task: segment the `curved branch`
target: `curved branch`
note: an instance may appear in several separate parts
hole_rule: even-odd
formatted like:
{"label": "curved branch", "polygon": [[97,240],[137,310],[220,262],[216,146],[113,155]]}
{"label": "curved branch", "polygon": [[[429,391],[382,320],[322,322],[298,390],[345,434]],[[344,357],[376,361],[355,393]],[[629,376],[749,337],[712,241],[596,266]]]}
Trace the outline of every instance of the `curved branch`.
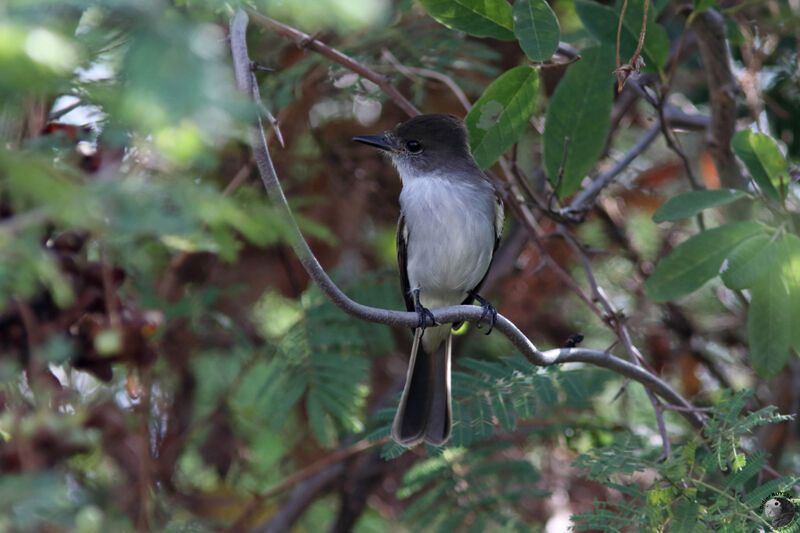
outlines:
{"label": "curved branch", "polygon": [[[419,323],[417,313],[388,310],[367,306],[352,300],[336,286],[318,262],[301,233],[284,195],[270,157],[260,118],[256,117],[250,133],[252,146],[258,170],[269,197],[275,207],[283,213],[290,226],[290,243],[311,278],[334,304],[350,316],[369,321],[388,325],[413,328]],[[504,334],[512,343],[533,365],[542,366],[572,362],[583,362],[609,369],[642,384],[672,404],[687,409],[679,412],[695,427],[702,427],[702,418],[692,409],[692,405],[663,380],[642,368],[603,351],[585,348],[556,349],[542,352],[507,318],[498,314],[495,329]],[[245,37],[248,15],[239,9],[230,24],[230,41],[238,90],[249,97],[258,98],[258,89],[253,80]],[[480,321],[483,313],[481,307],[460,305],[431,310],[437,324],[465,321],[476,323]]]}

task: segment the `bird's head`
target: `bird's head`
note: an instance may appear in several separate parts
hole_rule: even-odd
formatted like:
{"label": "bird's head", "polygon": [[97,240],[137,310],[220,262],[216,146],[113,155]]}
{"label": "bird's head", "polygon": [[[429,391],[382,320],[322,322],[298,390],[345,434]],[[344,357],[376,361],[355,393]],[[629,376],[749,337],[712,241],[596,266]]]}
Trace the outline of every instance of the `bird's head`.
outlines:
{"label": "bird's head", "polygon": [[414,117],[391,130],[380,135],[357,136],[352,139],[385,151],[389,155],[404,180],[415,175],[441,172],[456,173],[460,171],[473,172],[478,169],[470,151],[468,134],[462,120],[450,114],[428,114]]}

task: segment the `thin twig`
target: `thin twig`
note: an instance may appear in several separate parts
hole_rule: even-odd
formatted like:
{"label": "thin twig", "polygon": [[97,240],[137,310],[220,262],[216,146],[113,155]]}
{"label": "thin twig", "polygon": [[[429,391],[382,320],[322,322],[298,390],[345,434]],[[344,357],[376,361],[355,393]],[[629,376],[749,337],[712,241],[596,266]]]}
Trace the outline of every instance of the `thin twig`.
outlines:
{"label": "thin twig", "polygon": [[371,81],[375,84],[394,101],[396,105],[411,116],[419,115],[420,111],[397,90],[391,85],[387,79],[341,52],[326,45],[312,36],[263,15],[251,9],[246,9],[255,23],[270,30],[283,37],[292,40],[298,47],[307,48],[316,52]]}
{"label": "thin twig", "polygon": [[658,428],[662,441],[662,456],[657,460],[667,460],[671,455],[671,446],[665,424],[663,413],[663,403],[649,390],[645,389],[649,399],[654,409]]}
{"label": "thin twig", "polygon": [[[621,10],[619,18],[617,31],[616,38],[616,68],[619,72],[622,66],[621,61],[620,47],[621,36],[624,18],[626,10],[627,10],[628,0],[624,0]],[[618,91],[621,91],[623,84],[621,80],[618,85]]]}
{"label": "thin twig", "polygon": [[644,136],[640,138],[634,147],[610,170],[601,176],[593,180],[591,184],[576,195],[569,207],[574,210],[580,210],[590,208],[594,201],[600,193],[612,180],[629,166],[635,158],[642,154],[656,138],[661,128],[661,121],[659,120],[657,124],[650,128]]}
{"label": "thin twig", "polygon": [[[648,10],[649,4],[649,0],[644,0],[643,13],[643,19],[638,42],[637,47],[634,53],[634,58],[638,58],[641,52],[645,38],[647,21]],[[631,60],[634,61],[634,59]]]}
{"label": "thin twig", "polygon": [[557,173],[555,185],[554,183],[549,199],[548,197],[548,206],[551,207],[553,198],[557,198],[557,194],[562,182],[568,157],[570,142],[569,136],[564,136],[564,148],[561,162]]}
{"label": "thin twig", "polygon": [[394,55],[388,50],[384,49],[382,52],[382,57],[391,64],[395,69],[409,78],[414,79],[415,75],[434,79],[443,83],[451,90],[468,113],[472,106],[463,90],[459,87],[451,77],[433,70],[406,66],[400,63]]}
{"label": "thin twig", "polygon": [[[629,355],[632,361],[654,373],[654,370],[631,341],[630,334],[624,321],[620,317],[620,313],[611,303],[597,283],[588,258],[574,236],[566,230],[563,226],[559,226],[558,231],[574,250],[582,264],[593,294],[593,300],[598,301],[606,311],[607,315],[606,322],[614,329]],[[660,434],[662,438],[663,458],[668,458],[671,454],[671,448],[663,417],[663,411],[660,401],[650,389],[645,390],[653,406]]]}
{"label": "thin twig", "polygon": [[[278,141],[281,147],[285,147],[284,139],[277,120],[259,97],[255,98],[257,93],[253,95],[256,104],[271,126]],[[255,88],[259,87],[255,75],[255,62],[251,66],[252,86]]]}
{"label": "thin twig", "polygon": [[711,412],[715,409],[711,407],[695,407],[689,408],[668,404],[662,404],[662,407],[665,409],[680,411],[684,411],[688,409],[700,413],[704,413]]}
{"label": "thin twig", "polygon": [[618,80],[618,92],[621,92],[624,85],[633,72],[639,72],[644,63],[640,55],[645,38],[649,0],[644,0],[643,13],[643,19],[639,35],[637,47],[629,60],[625,65],[621,65],[620,54],[620,41],[628,0],[624,0],[620,15],[616,39],[616,63],[617,67],[614,72],[617,76]]}
{"label": "thin twig", "polygon": [[348,447],[337,450],[323,457],[282,480],[271,487],[255,495],[247,504],[234,522],[227,530],[231,533],[242,531],[247,523],[259,509],[260,505],[270,498],[280,493],[315,474],[319,471],[333,464],[341,462],[372,448],[386,444],[391,438],[386,437],[375,441],[362,440]]}
{"label": "thin twig", "polygon": [[[648,103],[654,108],[658,115],[660,128],[667,145],[682,161],[686,174],[691,186],[695,190],[701,190],[704,188],[696,177],[690,161],[684,150],[682,148],[679,141],[670,127],[664,112],[667,95],[664,91],[658,97],[648,92],[647,88],[636,83],[631,84]],[[701,231],[706,229],[702,212],[695,217]]]}
{"label": "thin twig", "polygon": [[222,192],[223,197],[230,194],[240,186],[247,178],[250,174],[255,159],[252,156],[245,165],[240,168]]}

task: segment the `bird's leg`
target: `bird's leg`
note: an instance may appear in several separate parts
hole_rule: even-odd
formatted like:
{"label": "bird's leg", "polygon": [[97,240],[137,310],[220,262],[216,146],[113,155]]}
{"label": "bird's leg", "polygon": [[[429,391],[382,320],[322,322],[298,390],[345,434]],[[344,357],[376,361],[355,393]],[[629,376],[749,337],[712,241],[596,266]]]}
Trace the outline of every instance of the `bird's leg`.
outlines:
{"label": "bird's leg", "polygon": [[485,334],[489,335],[493,329],[497,316],[497,311],[491,303],[476,293],[470,291],[469,296],[476,300],[480,303],[483,310],[481,317],[477,324],[477,328],[481,327],[481,323],[489,314],[489,327]]}
{"label": "bird's leg", "polygon": [[414,301],[414,308],[419,318],[418,326],[417,327],[421,329],[423,335],[427,325],[427,319],[430,318],[431,322],[435,325],[437,324],[433,315],[430,310],[424,307],[420,302],[420,296],[419,298],[420,288],[416,288],[411,291]]}

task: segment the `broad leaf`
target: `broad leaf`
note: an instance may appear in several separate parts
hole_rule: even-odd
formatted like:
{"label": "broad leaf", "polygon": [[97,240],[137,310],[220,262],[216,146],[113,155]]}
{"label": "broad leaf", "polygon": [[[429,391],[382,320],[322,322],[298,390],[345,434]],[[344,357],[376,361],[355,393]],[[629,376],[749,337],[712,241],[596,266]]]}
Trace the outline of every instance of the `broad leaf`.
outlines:
{"label": "broad leaf", "polygon": [[420,3],[432,17],[449,28],[462,31],[477,37],[490,37],[502,40],[514,40],[512,6],[504,0],[420,0]]}
{"label": "broad leaf", "polygon": [[699,233],[676,247],[670,255],[658,263],[646,284],[647,297],[655,301],[666,301],[678,298],[692,292],[717,275],[724,260],[742,240],[763,231],[763,226],[754,222],[739,222],[718,227]]}
{"label": "broad leaf", "polygon": [[465,119],[465,123],[470,133],[472,153],[482,169],[491,165],[518,140],[523,132],[534,109],[538,92],[538,74],[532,67],[520,66],[507,71],[491,84],[474,105]]}
{"label": "broad leaf", "polygon": [[[615,8],[608,7],[593,0],[575,0],[575,6],[577,14],[588,31],[604,44],[616,47],[617,31],[622,2],[618,2]],[[655,72],[664,67],[668,56],[669,48],[669,38],[664,28],[655,22],[656,9],[651,5],[648,14],[645,37],[641,55],[645,61],[645,70]],[[620,38],[620,59],[625,64],[637,49],[643,16],[643,2],[628,2]]]}
{"label": "broad leaf", "polygon": [[652,218],[654,222],[658,223],[666,221],[672,221],[691,217],[701,212],[706,209],[729,203],[741,198],[749,196],[744,191],[729,189],[723,189],[719,190],[714,190],[694,191],[678,195],[670,199],[657,209]]}
{"label": "broad leaf", "polygon": [[[614,67],[613,50],[607,47],[592,47],[581,51],[582,59],[571,66],[557,87],[548,106],[543,143],[545,169],[559,196],[563,197],[575,191],[583,179],[594,166],[603,149],[610,124],[610,113],[613,97],[613,73]],[[558,177],[563,165],[563,172],[560,184]]]}
{"label": "broad leaf", "polygon": [[751,299],[748,314],[747,328],[752,367],[760,375],[765,377],[774,376],[782,370],[787,360],[790,345],[792,324],[790,295],[782,277],[780,268],[773,268],[770,273],[751,289]]}
{"label": "broad leaf", "polygon": [[560,29],[557,17],[545,0],[516,0],[513,7],[514,32],[523,50],[532,61],[544,61],[550,59],[557,49],[560,37]]}
{"label": "broad leaf", "polygon": [[[797,235],[791,234],[785,234],[779,242],[781,246],[778,248],[777,259],[780,262],[783,279],[790,294],[791,316],[792,324],[800,324],[800,239]],[[800,327],[791,327],[791,345],[796,351],[800,352]]]}
{"label": "broad leaf", "polygon": [[785,159],[772,138],[766,135],[746,130],[735,133],[731,145],[735,153],[744,163],[753,179],[765,195],[774,200],[780,202],[781,181],[785,192],[789,181],[787,164]]}
{"label": "broad leaf", "polygon": [[776,246],[771,237],[765,234],[757,234],[741,242],[724,261],[721,271],[721,279],[729,289],[740,290],[752,287],[762,279],[770,269],[775,259]]}

